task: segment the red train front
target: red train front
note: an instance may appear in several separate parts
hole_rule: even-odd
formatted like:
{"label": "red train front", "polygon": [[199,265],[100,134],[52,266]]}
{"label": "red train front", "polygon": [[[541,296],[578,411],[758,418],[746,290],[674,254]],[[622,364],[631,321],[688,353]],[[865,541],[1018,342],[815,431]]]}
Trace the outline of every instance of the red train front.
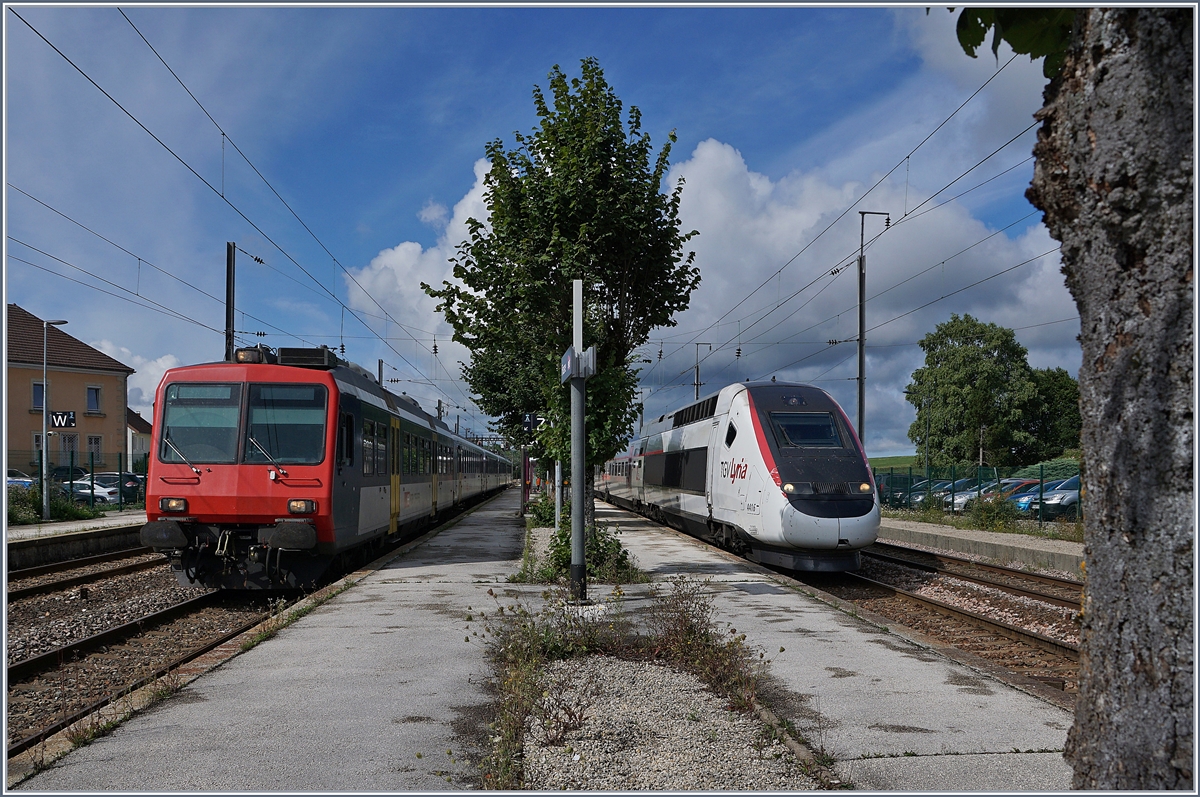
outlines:
{"label": "red train front", "polygon": [[141,531],[142,543],[169,556],[181,584],[232,589],[282,589],[312,586],[331,565],[352,565],[366,561],[380,548],[429,526],[438,516],[505,487],[511,478],[507,459],[451,432],[443,421],[424,412],[414,400],[388,392],[363,368],[339,360],[329,349],[238,349],[235,360],[168,370],[158,388],[147,491],[148,522]]}
{"label": "red train front", "polygon": [[160,550],[169,550],[182,583],[233,588],[279,588],[311,585],[337,552],[332,500],[337,436],[338,389],[332,371],[264,364],[224,362],[174,369],[165,374],[156,396],[154,442],[147,484],[147,523],[142,532],[143,543]]}

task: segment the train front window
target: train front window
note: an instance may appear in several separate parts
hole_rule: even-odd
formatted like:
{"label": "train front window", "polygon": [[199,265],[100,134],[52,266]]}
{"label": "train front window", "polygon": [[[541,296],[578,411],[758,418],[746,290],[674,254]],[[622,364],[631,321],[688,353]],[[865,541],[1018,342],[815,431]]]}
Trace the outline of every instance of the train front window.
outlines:
{"label": "train front window", "polygon": [[237,438],[241,400],[241,384],[212,384],[176,383],[168,386],[165,393],[163,427],[158,455],[159,461],[167,463],[190,463],[225,464],[236,462],[238,439]]}
{"label": "train front window", "polygon": [[770,416],[778,444],[782,447],[826,447],[839,448],[843,447],[836,423],[831,413],[813,412],[796,413],[786,412],[771,412]]}
{"label": "train front window", "polygon": [[246,443],[243,448],[245,463],[316,464],[324,459],[327,390],[324,385],[312,384],[291,385],[275,384],[250,384],[249,391]]}

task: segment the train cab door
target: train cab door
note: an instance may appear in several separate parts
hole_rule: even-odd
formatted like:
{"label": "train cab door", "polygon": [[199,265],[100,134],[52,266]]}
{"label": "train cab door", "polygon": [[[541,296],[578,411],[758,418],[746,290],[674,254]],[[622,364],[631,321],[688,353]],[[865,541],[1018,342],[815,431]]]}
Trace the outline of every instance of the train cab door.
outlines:
{"label": "train cab door", "polygon": [[719,457],[718,453],[721,447],[722,440],[721,425],[722,419],[718,417],[712,420],[707,447],[709,453],[707,471],[705,475],[705,494],[709,518],[713,517],[714,495],[714,490],[717,486],[720,472]]}
{"label": "train cab door", "polygon": [[390,479],[390,512],[389,535],[393,535],[397,532],[398,520],[401,503],[401,443],[400,422],[398,417],[391,417],[390,426],[388,456]]}

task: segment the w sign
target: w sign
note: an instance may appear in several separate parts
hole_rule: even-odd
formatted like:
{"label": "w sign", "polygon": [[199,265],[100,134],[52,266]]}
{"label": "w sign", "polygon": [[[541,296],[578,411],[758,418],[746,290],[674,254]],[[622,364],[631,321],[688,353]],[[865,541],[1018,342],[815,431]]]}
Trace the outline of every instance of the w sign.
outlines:
{"label": "w sign", "polygon": [[51,412],[50,416],[51,428],[72,428],[76,427],[75,411],[68,412]]}

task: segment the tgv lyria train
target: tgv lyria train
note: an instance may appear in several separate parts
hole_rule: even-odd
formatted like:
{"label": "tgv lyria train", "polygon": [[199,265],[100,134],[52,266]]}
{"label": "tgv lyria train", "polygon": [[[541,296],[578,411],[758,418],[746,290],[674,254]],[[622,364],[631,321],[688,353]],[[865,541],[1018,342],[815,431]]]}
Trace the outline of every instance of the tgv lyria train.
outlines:
{"label": "tgv lyria train", "polygon": [[625,452],[604,465],[597,487],[607,500],[766,564],[807,571],[838,571],[858,568],[858,551],[874,542],[881,522],[878,496],[863,448],[845,413],[827,392],[808,385],[770,382],[731,384],[716,393],[646,424]]}

